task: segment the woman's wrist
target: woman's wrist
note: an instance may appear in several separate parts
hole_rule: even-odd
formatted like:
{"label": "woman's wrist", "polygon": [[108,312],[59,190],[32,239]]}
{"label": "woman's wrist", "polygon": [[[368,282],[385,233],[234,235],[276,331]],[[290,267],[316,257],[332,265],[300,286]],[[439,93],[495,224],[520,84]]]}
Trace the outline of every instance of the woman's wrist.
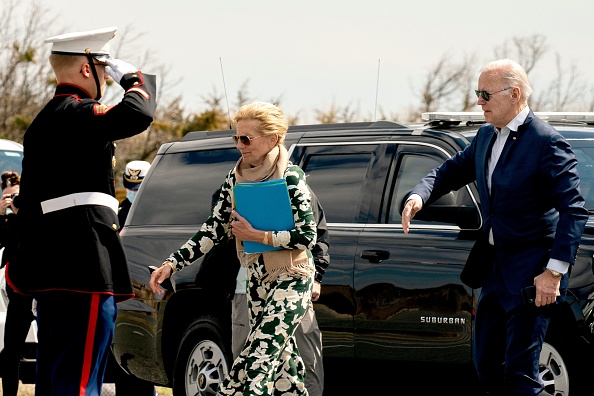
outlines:
{"label": "woman's wrist", "polygon": [[174,273],[177,271],[175,264],[171,261],[167,260],[162,265],[162,267],[167,265],[168,266],[171,268],[171,272]]}
{"label": "woman's wrist", "polygon": [[262,240],[262,242],[264,245],[268,245],[269,243],[269,236],[268,231],[264,231],[264,236]]}

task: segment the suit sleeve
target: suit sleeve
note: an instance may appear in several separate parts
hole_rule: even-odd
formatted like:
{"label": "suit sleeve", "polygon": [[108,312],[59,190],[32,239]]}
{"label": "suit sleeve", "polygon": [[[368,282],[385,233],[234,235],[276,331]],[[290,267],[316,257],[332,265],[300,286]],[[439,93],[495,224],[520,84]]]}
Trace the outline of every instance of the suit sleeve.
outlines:
{"label": "suit sleeve", "polygon": [[315,280],[321,283],[326,270],[329,265],[330,260],[329,249],[329,237],[326,219],[324,211],[317,197],[310,188],[311,202],[312,208],[317,225],[317,238],[316,243],[312,251],[315,267]]}
{"label": "suit sleeve", "polygon": [[552,204],[559,213],[559,218],[556,229],[554,243],[549,257],[573,264],[588,215],[588,211],[584,206],[585,202],[579,191],[579,176],[577,170],[577,160],[568,142],[561,135],[555,134],[544,148],[543,159],[543,171],[547,178],[549,184],[548,189],[551,193]]}
{"label": "suit sleeve", "polygon": [[85,127],[92,131],[99,140],[106,141],[113,141],[133,136],[146,130],[152,122],[156,109],[156,76],[140,72],[127,74],[122,78],[121,85],[125,92],[122,101],[113,106],[107,106],[92,100],[87,100],[83,106],[84,117],[88,119]]}
{"label": "suit sleeve", "polygon": [[425,206],[430,204],[451,191],[455,191],[472,182],[476,179],[475,150],[477,138],[472,143],[463,150],[448,159],[439,167],[435,168],[416,185],[411,192],[420,196]]}

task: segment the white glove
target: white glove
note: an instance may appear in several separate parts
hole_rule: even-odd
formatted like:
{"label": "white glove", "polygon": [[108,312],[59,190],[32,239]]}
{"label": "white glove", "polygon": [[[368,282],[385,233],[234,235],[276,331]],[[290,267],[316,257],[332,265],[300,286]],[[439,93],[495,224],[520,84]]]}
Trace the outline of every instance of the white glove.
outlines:
{"label": "white glove", "polygon": [[108,66],[106,66],[105,70],[113,80],[119,84],[122,77],[126,74],[133,73],[137,72],[137,68],[130,64],[118,59],[106,59],[105,62]]}

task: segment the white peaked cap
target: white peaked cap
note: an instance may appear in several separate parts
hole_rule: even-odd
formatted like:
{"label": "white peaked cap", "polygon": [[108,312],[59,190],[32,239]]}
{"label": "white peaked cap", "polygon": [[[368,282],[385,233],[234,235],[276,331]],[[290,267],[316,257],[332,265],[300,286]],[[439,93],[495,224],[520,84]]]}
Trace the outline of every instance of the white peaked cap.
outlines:
{"label": "white peaked cap", "polygon": [[130,189],[138,189],[140,185],[147,173],[151,165],[150,163],[146,161],[135,160],[130,162],[126,166],[125,171],[123,177],[123,183],[125,188]]}
{"label": "white peaked cap", "polygon": [[101,56],[109,56],[110,42],[115,36],[116,26],[84,32],[73,32],[55,36],[45,39],[44,43],[52,43],[51,54],[63,54]]}

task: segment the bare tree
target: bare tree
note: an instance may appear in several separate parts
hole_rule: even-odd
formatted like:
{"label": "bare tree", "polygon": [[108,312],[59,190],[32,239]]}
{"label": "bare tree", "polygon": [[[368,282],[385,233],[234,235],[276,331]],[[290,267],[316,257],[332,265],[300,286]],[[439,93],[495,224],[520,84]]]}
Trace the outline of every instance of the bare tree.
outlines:
{"label": "bare tree", "polygon": [[[417,110],[409,111],[410,120],[420,120],[420,113],[437,110],[462,111],[471,110],[476,104],[476,99],[473,94],[473,87],[476,83],[475,66],[475,56],[466,57],[459,63],[450,62],[450,55],[446,54],[441,57],[433,68],[426,74],[424,88],[420,91],[421,103]],[[540,90],[531,97],[530,101],[532,110],[567,111],[575,111],[594,108],[594,100],[583,100],[582,91],[575,87],[588,87],[587,83],[581,75],[574,61],[569,67],[563,67],[560,56],[556,54],[556,74],[544,90]],[[495,57],[499,59],[504,58],[514,59],[523,66],[527,74],[534,73],[542,62],[548,50],[546,39],[543,35],[538,34],[526,37],[514,37],[494,49]]]}
{"label": "bare tree", "polygon": [[333,102],[331,106],[328,110],[315,110],[315,118],[318,123],[326,124],[344,122],[353,122],[359,119],[359,112],[357,109],[353,109],[351,105],[347,105],[343,107],[338,106]]}
{"label": "bare tree", "polygon": [[234,104],[237,108],[238,108],[252,101],[253,100],[248,93],[249,78],[248,80],[247,78],[241,85],[238,91],[237,90],[236,100]]}
{"label": "bare tree", "polygon": [[[571,111],[581,110],[590,106],[588,103],[580,103],[583,94],[575,87],[588,85],[581,76],[575,61],[572,61],[568,68],[563,67],[560,55],[556,52],[555,57],[556,73],[546,88],[533,95],[530,100],[530,106],[534,111]],[[546,42],[546,37],[540,34],[527,37],[513,37],[511,44],[507,41],[502,45],[496,48],[495,55],[499,58],[512,58],[522,65],[529,76],[541,63],[549,48]]]}
{"label": "bare tree", "polygon": [[[475,68],[475,61],[474,56],[467,56],[458,62],[452,62],[450,53],[445,53],[437,62],[434,67],[430,69],[425,78],[425,82],[422,89],[419,93],[421,100],[421,104],[416,114],[412,114],[415,118],[419,118],[421,112],[437,111],[441,106],[446,106],[450,110],[453,108],[459,108],[468,109],[471,105],[471,100],[469,86],[468,84],[473,75]],[[460,105],[460,99],[456,100],[456,98],[462,98]]]}
{"label": "bare tree", "polygon": [[576,110],[585,106],[579,103],[583,93],[577,88],[586,85],[580,76],[575,62],[572,62],[568,69],[564,69],[561,63],[561,58],[559,54],[555,54],[556,76],[542,93],[535,95],[536,97],[531,99],[531,108],[536,111],[565,111]]}
{"label": "bare tree", "polygon": [[52,20],[47,19],[48,13],[39,3],[31,3],[29,7],[25,12],[21,13],[22,4],[16,1],[8,0],[2,10],[0,16],[0,75],[0,136],[22,143],[24,132],[42,106],[49,99],[54,87],[53,74],[46,59],[40,59],[44,38],[47,37],[48,27],[52,24]]}
{"label": "bare tree", "polygon": [[548,50],[548,45],[546,42],[546,37],[541,34],[536,34],[528,37],[513,37],[510,42],[506,40],[503,44],[495,48],[494,53],[497,59],[508,58],[513,59],[523,67],[528,75],[536,66],[541,60]]}
{"label": "bare tree", "polygon": [[[157,95],[159,103],[154,121],[146,131],[133,137],[117,141],[115,174],[122,174],[128,162],[134,160],[144,160],[152,162],[159,148],[165,143],[181,138],[183,126],[187,121],[181,103],[183,98],[179,97],[169,98],[168,92],[181,82],[181,78],[171,79],[170,75],[171,69],[170,65],[155,62],[152,53],[143,50],[136,44],[145,34],[137,32],[129,25],[123,29],[119,30],[112,46],[110,52],[113,57],[122,59],[132,64],[145,72],[157,75]],[[104,95],[101,101],[104,103],[115,104],[120,101],[124,90],[110,79]],[[117,178],[118,185],[121,184],[121,178]]]}

